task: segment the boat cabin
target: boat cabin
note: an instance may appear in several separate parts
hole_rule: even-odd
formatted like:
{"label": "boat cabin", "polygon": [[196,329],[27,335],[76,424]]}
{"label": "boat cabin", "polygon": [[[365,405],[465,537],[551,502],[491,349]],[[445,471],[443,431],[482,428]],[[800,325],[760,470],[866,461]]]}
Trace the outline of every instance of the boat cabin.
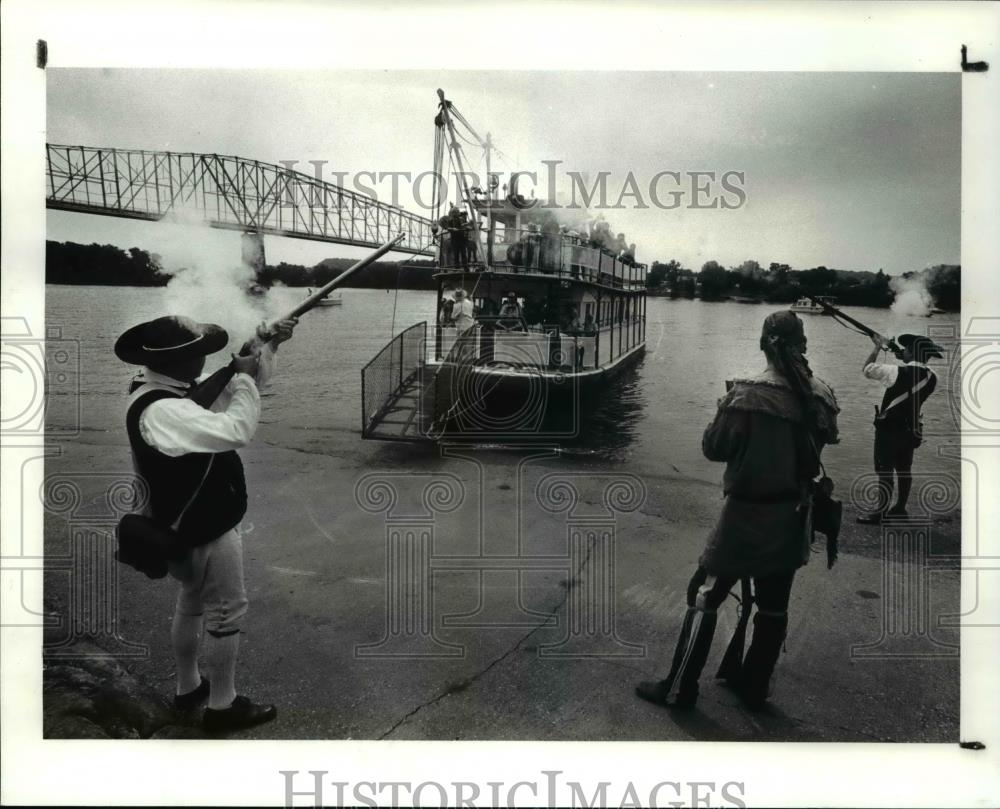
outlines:
{"label": "boat cabin", "polygon": [[552,211],[528,206],[516,196],[501,200],[486,192],[474,196],[480,227],[445,221],[439,233],[437,322],[434,361],[445,361],[453,351],[460,328],[451,319],[455,291],[463,289],[473,302],[477,333],[466,338],[470,344],[462,357],[488,367],[531,367],[578,372],[608,366],[644,341],[646,266],[636,261],[630,247],[617,244],[603,220],[587,225],[560,225]]}

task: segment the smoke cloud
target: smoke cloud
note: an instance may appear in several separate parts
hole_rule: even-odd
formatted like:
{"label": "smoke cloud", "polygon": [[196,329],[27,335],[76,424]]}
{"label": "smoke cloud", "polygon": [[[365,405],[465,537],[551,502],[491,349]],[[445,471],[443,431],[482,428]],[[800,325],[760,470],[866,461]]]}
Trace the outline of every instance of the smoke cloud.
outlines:
{"label": "smoke cloud", "polygon": [[217,323],[230,333],[230,349],[234,350],[252,336],[257,325],[263,320],[278,317],[277,304],[267,295],[252,296],[249,291],[256,282],[255,270],[241,260],[240,234],[234,231],[231,238],[219,238],[219,232],[205,225],[200,212],[174,211],[165,218],[158,252],[163,273],[172,276],[165,290],[166,313],[185,315],[199,321]]}
{"label": "smoke cloud", "polygon": [[926,316],[934,305],[934,301],[927,287],[928,277],[926,271],[909,277],[900,276],[892,278],[890,282],[890,288],[895,294],[895,299],[891,306],[892,313],[897,315],[912,316]]}

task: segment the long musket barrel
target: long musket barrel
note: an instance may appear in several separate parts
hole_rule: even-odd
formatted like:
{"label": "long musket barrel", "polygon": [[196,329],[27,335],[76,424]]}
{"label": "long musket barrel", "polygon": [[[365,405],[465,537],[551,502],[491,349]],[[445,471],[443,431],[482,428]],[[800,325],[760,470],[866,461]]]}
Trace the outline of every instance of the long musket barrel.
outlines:
{"label": "long musket barrel", "polygon": [[282,318],[279,318],[270,325],[272,327],[278,322],[300,316],[314,307],[331,292],[343,284],[346,280],[384,255],[405,238],[405,234],[399,234],[398,236],[381,246],[372,253],[357,262],[300,303]]}
{"label": "long musket barrel", "polygon": [[[844,321],[854,326],[864,333],[869,336],[875,336],[877,332],[818,297],[808,294],[804,295],[823,308],[827,313]],[[891,338],[888,342],[888,346],[890,350],[897,354],[901,352],[900,348]]]}
{"label": "long musket barrel", "polygon": [[[400,234],[354,264],[297,305],[288,313],[266,325],[266,330],[271,333],[280,321],[297,317],[316,307],[323,298],[343,284],[351,277],[384,255],[405,238],[405,234]],[[218,397],[235,374],[235,365],[230,362],[190,389],[186,397],[205,407],[210,406]],[[239,351],[241,356],[249,355],[265,341],[255,336],[246,342]]]}

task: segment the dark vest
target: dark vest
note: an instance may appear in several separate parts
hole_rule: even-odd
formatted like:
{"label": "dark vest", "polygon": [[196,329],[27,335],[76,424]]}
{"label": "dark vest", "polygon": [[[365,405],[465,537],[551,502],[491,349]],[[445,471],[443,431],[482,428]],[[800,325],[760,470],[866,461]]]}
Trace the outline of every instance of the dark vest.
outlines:
{"label": "dark vest", "polygon": [[142,411],[155,401],[166,398],[179,398],[178,394],[162,390],[152,390],[136,399],[127,411],[126,420],[127,433],[138,473],[146,480],[150,493],[150,516],[165,526],[172,526],[203,478],[211,460],[211,467],[195,499],[185,513],[178,531],[192,547],[205,544],[239,524],[246,511],[247,495],[242,463],[235,450],[218,453],[192,453],[172,458],[151,447],[142,437],[139,422]]}
{"label": "dark vest", "polygon": [[935,374],[926,367],[910,365],[900,365],[898,369],[897,379],[893,385],[886,390],[875,422],[877,426],[911,431],[918,428],[920,421],[920,410],[923,403],[934,391],[937,379]]}

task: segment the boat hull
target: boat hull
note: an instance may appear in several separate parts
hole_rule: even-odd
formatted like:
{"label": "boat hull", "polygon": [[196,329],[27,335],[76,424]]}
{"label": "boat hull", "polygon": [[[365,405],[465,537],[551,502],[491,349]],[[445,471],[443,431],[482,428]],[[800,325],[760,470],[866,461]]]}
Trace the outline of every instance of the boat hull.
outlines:
{"label": "boat hull", "polygon": [[430,437],[441,440],[508,441],[552,441],[578,437],[586,425],[589,414],[609,389],[611,380],[635,364],[645,354],[645,344],[640,344],[609,366],[578,373],[551,371],[512,371],[469,366],[429,366],[435,378],[434,401],[435,417]]}

